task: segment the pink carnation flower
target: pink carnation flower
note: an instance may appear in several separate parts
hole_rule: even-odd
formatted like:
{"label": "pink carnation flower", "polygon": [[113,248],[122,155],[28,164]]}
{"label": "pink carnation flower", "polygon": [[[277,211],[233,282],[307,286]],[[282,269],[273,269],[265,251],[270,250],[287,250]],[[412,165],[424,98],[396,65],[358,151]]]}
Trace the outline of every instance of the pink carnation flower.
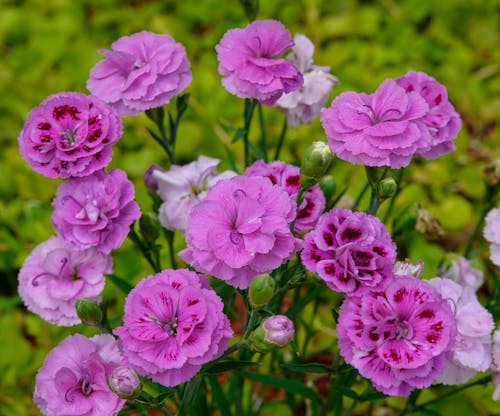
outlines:
{"label": "pink carnation flower", "polygon": [[371,96],[364,93],[344,92],[334,99],[330,107],[322,110],[321,115],[321,121],[332,150],[339,158],[355,164],[362,164],[368,166],[389,166],[393,168],[399,168],[407,165],[418,150],[428,148],[430,140],[430,132],[420,120],[429,113],[429,106],[423,97],[415,91],[408,92],[391,79],[386,79]]}
{"label": "pink carnation flower", "polygon": [[131,35],[122,37],[112,44],[112,50],[98,50],[107,58],[97,63],[90,71],[90,77],[87,82],[87,88],[92,94],[111,105],[116,109],[121,116],[137,114],[149,109],[168,103],[172,97],[177,95],[189,85],[192,79],[189,62],[187,58],[185,48],[174,40],[171,36],[155,34],[147,31],[142,31]]}
{"label": "pink carnation flower", "polygon": [[495,387],[493,394],[493,400],[500,400],[500,329],[498,329],[494,332],[493,337],[492,360],[493,362],[491,368],[493,372],[492,381]]}
{"label": "pink carnation flower", "polygon": [[459,115],[455,110],[453,106],[448,100],[447,92],[445,87],[437,82],[434,78],[422,72],[409,71],[408,73],[396,80],[397,84],[404,88],[408,92],[415,92],[422,96],[429,106],[429,111],[424,117],[422,121],[429,131],[431,139],[427,146],[420,148],[416,154],[425,158],[432,159],[454,150],[455,147],[453,142],[457,135],[462,123]]}
{"label": "pink carnation flower", "polygon": [[[262,160],[258,160],[246,169],[245,176],[263,176],[269,178],[273,184],[277,184],[281,187],[289,194],[292,201],[296,201],[296,199],[300,185],[300,170],[299,168],[281,161],[275,161],[267,163]],[[300,233],[304,233],[312,229],[316,224],[325,207],[326,203],[324,195],[319,185],[314,185],[308,189],[298,210],[294,229]]]}
{"label": "pink carnation flower", "polygon": [[361,295],[371,290],[382,290],[393,278],[392,268],[396,257],[396,247],[384,225],[377,217],[360,212],[353,212],[349,210],[340,208],[335,208],[321,216],[314,230],[305,235],[301,257],[303,263],[307,269],[319,275],[332,290],[345,293],[349,295]]}
{"label": "pink carnation flower", "polygon": [[179,256],[200,272],[210,274],[224,280],[231,285],[242,289],[247,288],[256,275],[271,272],[294,255],[297,248],[296,240],[290,230],[290,224],[294,219],[296,205],[282,188],[272,184],[269,178],[238,176],[230,179],[221,180],[209,190],[205,199],[191,210],[186,229],[187,248],[180,252]]}
{"label": "pink carnation flower", "polygon": [[217,358],[224,352],[232,335],[229,321],[224,314],[222,301],[210,287],[206,278],[184,269],[166,270],[142,280],[136,286],[129,294],[126,300],[123,326],[116,328],[113,333],[119,336],[124,355],[130,366],[153,380],[166,386],[174,386],[190,379],[199,371],[202,365]]}
{"label": "pink carnation flower", "polygon": [[163,201],[159,211],[159,220],[164,227],[169,230],[185,230],[187,218],[192,208],[204,199],[208,189],[221,179],[234,176],[236,173],[229,171],[217,174],[216,168],[220,161],[209,157],[201,156],[197,160],[182,166],[176,165],[172,165],[168,171],[156,170],[153,173],[153,177],[157,182],[158,187],[157,192]]}
{"label": "pink carnation flower", "polygon": [[273,20],[262,20],[252,22],[244,29],[232,29],[227,31],[219,43],[215,48],[217,53],[219,64],[219,73],[225,77],[222,81],[223,85],[230,93],[242,98],[254,98],[266,105],[273,105],[282,94],[291,92],[303,86],[303,76],[292,63],[282,58],[276,58],[292,46],[292,41],[289,33],[280,22]]}
{"label": "pink carnation flower", "polygon": [[78,299],[87,298],[100,301],[99,295],[104,288],[105,282],[104,274],[112,272],[112,260],[110,256],[98,252],[93,248],[79,250],[59,237],[52,237],[45,242],[38,245],[26,259],[19,273],[19,293],[28,309],[37,314],[50,323],[63,326],[71,326],[81,322],[76,313],[75,304]]}
{"label": "pink carnation flower", "polygon": [[321,110],[325,105],[331,90],[334,85],[338,83],[338,79],[329,73],[330,67],[313,65],[314,44],[305,36],[297,33],[295,36],[292,51],[286,59],[294,64],[303,75],[304,82],[302,87],[291,92],[281,96],[276,103],[276,106],[284,112],[287,118],[287,124],[293,126],[299,126],[306,123],[310,123],[313,119],[319,115]]}
{"label": "pink carnation flower", "polygon": [[468,287],[463,287],[449,279],[435,278],[429,281],[432,287],[453,306],[457,330],[455,341],[451,349],[451,353],[446,362],[444,372],[434,382],[451,385],[462,384],[475,376],[478,371],[485,371],[490,367],[492,350],[491,345],[491,333],[494,328],[493,317],[479,302],[474,291]]}
{"label": "pink carnation flower", "polygon": [[108,388],[108,380],[115,367],[121,364],[122,359],[115,339],[110,335],[97,335],[89,339],[79,333],[66,338],[47,355],[44,363],[37,373],[33,400],[45,416],[104,416],[116,416],[126,402]]}
{"label": "pink carnation flower", "polygon": [[127,178],[125,172],[118,169],[113,169],[109,172],[99,171],[82,178],[74,178],[61,184],[52,203],[54,209],[51,218],[58,233],[66,240],[81,249],[96,247],[97,251],[108,254],[112,249],[120,246],[130,230],[130,225],[140,217],[140,209],[134,198],[134,186]]}
{"label": "pink carnation flower", "polygon": [[37,107],[32,110],[18,138],[20,153],[35,171],[52,178],[62,178],[86,176],[97,170],[104,168],[111,160],[112,152],[110,146],[120,138],[122,133],[122,123],[115,110],[96,98],[73,92],[63,92],[48,97]]}
{"label": "pink carnation flower", "polygon": [[473,268],[469,260],[463,257],[457,257],[452,259],[445,267],[441,267],[438,272],[438,276],[443,278],[450,279],[464,288],[469,288],[476,292],[482,285],[484,280],[483,272],[479,269]]}
{"label": "pink carnation flower", "polygon": [[483,232],[485,239],[490,242],[490,259],[495,265],[500,266],[500,208],[491,209],[485,218],[485,226]]}
{"label": "pink carnation flower", "polygon": [[371,292],[361,297],[347,297],[341,307],[337,329],[340,352],[347,362],[357,368],[361,375],[371,380],[376,389],[386,394],[396,396],[408,396],[412,389],[428,387],[442,372],[456,333],[455,319],[449,305],[429,283],[411,276],[396,277],[383,292]]}

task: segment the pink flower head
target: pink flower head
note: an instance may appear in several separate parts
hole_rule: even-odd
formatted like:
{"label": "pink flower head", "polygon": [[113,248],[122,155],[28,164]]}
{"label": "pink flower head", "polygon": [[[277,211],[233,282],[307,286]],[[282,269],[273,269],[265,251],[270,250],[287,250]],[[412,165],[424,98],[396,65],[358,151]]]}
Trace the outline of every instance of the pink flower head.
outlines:
{"label": "pink flower head", "polygon": [[262,324],[265,333],[264,340],[266,342],[282,347],[288,344],[293,338],[295,332],[294,323],[289,318],[284,315],[273,315],[265,320]]}
{"label": "pink flower head", "polygon": [[35,171],[52,178],[62,178],[86,176],[97,170],[104,168],[111,160],[112,152],[110,146],[120,138],[122,133],[122,123],[115,110],[94,97],[74,92],[64,92],[49,96],[37,107],[32,110],[18,138],[20,153]]}
{"label": "pink flower head", "polygon": [[276,58],[292,46],[292,41],[289,33],[280,22],[273,20],[262,20],[252,22],[244,29],[232,29],[227,31],[219,43],[215,48],[217,53],[219,64],[219,73],[225,77],[222,81],[225,88],[231,93],[241,98],[254,98],[266,105],[273,105],[282,94],[291,92],[303,86],[303,76],[292,63],[282,58]]}
{"label": "pink flower head", "polygon": [[500,266],[500,208],[494,208],[488,212],[485,218],[485,226],[483,232],[485,239],[490,242],[490,259],[495,265]]}
{"label": "pink flower head", "polygon": [[476,375],[477,371],[485,371],[490,367],[492,351],[491,344],[491,333],[494,328],[493,317],[479,302],[474,291],[468,287],[463,287],[449,279],[435,278],[429,281],[432,287],[451,305],[454,312],[457,329],[455,341],[451,349],[451,353],[446,362],[444,372],[434,382],[452,385],[464,383]]}
{"label": "pink flower head", "polygon": [[244,289],[248,287],[256,275],[270,272],[294,255],[297,248],[297,243],[290,230],[290,224],[294,219],[296,205],[282,188],[272,184],[268,178],[258,176],[254,177],[238,176],[229,179],[221,180],[208,191],[206,198],[192,209],[187,222],[186,234],[187,248],[179,253],[180,257],[200,272],[207,273],[224,280],[230,285]]}
{"label": "pink flower head", "polygon": [[[300,185],[300,168],[281,161],[275,161],[267,163],[262,160],[257,160],[245,170],[245,176],[263,176],[269,178],[273,184],[277,184],[281,187],[289,194],[292,201],[296,201],[296,199]],[[304,233],[312,229],[316,224],[319,217],[323,212],[326,203],[324,195],[319,185],[314,185],[308,189],[298,210],[294,229],[300,233]]]}
{"label": "pink flower head", "polygon": [[301,255],[303,263],[307,269],[318,274],[332,290],[350,295],[361,295],[371,290],[382,290],[393,277],[392,269],[396,256],[396,247],[384,225],[377,217],[361,212],[353,212],[349,210],[340,208],[335,208],[320,217],[314,230],[304,236],[304,249]]}
{"label": "pink flower head", "polygon": [[498,329],[493,333],[493,337],[492,360],[493,362],[491,368],[493,372],[492,381],[495,386],[493,394],[493,400],[500,400],[500,329]]}
{"label": "pink flower head", "polygon": [[187,58],[185,48],[168,35],[161,35],[146,31],[142,31],[131,35],[122,37],[112,44],[112,50],[98,50],[107,58],[97,63],[90,71],[90,77],[87,82],[87,87],[90,92],[115,108],[121,116],[138,114],[152,108],[161,106],[169,102],[172,97],[177,95],[189,85],[192,79],[189,62]]}
{"label": "pink flower head", "polygon": [[166,386],[174,386],[190,379],[199,371],[202,365],[219,357],[225,350],[232,335],[228,318],[223,314],[223,302],[210,287],[206,278],[185,269],[165,270],[155,275],[146,278],[139,282],[126,298],[123,326],[117,328],[113,331],[119,337],[124,355],[130,366],[153,380]]}
{"label": "pink flower head", "polygon": [[357,368],[361,375],[371,380],[376,389],[388,395],[401,396],[408,396],[412,389],[428,387],[443,371],[446,359],[455,337],[456,329],[455,319],[448,303],[427,282],[411,276],[400,276],[391,281],[385,290],[380,292],[373,291],[361,297],[347,297],[341,307],[337,329],[340,352],[347,362]]}
{"label": "pink flower head", "polygon": [[115,416],[126,402],[108,388],[108,379],[115,367],[121,364],[122,358],[115,339],[110,335],[97,335],[89,339],[79,333],[66,338],[47,355],[44,363],[37,373],[33,400],[45,416],[100,416],[104,415]]}
{"label": "pink flower head", "polygon": [[310,123],[315,117],[319,115],[321,110],[325,105],[331,90],[334,85],[338,83],[338,79],[329,73],[330,67],[312,65],[313,61],[314,45],[305,35],[297,34],[294,39],[292,51],[287,57],[287,60],[295,65],[303,75],[304,82],[302,87],[291,92],[281,96],[276,103],[276,106],[282,110],[286,115],[288,125],[295,126],[299,126],[306,123]]}
{"label": "pink flower head", "polygon": [[155,171],[164,172],[164,169],[156,163],[152,163],[146,170],[143,174],[143,181],[146,186],[147,189],[153,194],[157,192],[158,188],[158,180],[154,177],[154,173]]}
{"label": "pink flower head", "polygon": [[104,274],[112,272],[112,260],[110,256],[98,252],[93,248],[79,250],[59,237],[52,237],[45,242],[38,245],[26,259],[19,273],[19,293],[28,309],[37,314],[50,323],[63,326],[71,326],[81,322],[76,313],[75,304],[78,299],[87,298],[100,301],[99,295],[103,290],[105,283]]}
{"label": "pink flower head", "polygon": [[109,172],[99,171],[82,178],[74,178],[61,184],[52,203],[54,209],[51,218],[58,233],[67,241],[81,249],[96,247],[97,251],[108,254],[112,249],[119,247],[127,235],[131,224],[140,217],[140,209],[134,198],[134,186],[127,178],[125,172],[118,169],[113,169]]}
{"label": "pink flower head", "polygon": [[234,176],[236,173],[229,171],[217,174],[216,168],[220,161],[217,159],[201,156],[197,160],[186,165],[181,166],[177,165],[172,165],[168,171],[157,170],[153,172],[153,178],[157,181],[158,187],[157,193],[159,194],[163,201],[159,211],[159,218],[162,225],[169,230],[185,230],[187,218],[191,209],[205,198],[208,189],[221,179]]}
{"label": "pink flower head", "polygon": [[361,164],[369,166],[389,166],[393,168],[398,168],[408,165],[411,159],[419,149],[426,148],[429,144],[431,138],[428,130],[420,120],[429,113],[429,106],[421,95],[414,91],[408,92],[391,79],[386,79],[371,96],[364,93],[344,92],[334,99],[330,107],[322,110],[321,115],[321,122],[328,138],[329,145],[339,158],[355,164]]}
{"label": "pink flower head", "polygon": [[464,288],[469,288],[476,292],[482,285],[484,280],[483,272],[480,270],[472,267],[470,261],[463,257],[457,257],[451,259],[445,267],[441,267],[438,272],[439,277],[450,279]]}
{"label": "pink flower head", "polygon": [[424,98],[429,106],[429,110],[422,121],[430,133],[430,141],[427,146],[422,147],[417,151],[417,155],[432,159],[454,150],[455,147],[453,142],[457,135],[462,123],[459,115],[455,110],[453,106],[448,100],[447,92],[445,87],[439,83],[432,77],[422,72],[409,71],[408,73],[396,80],[397,84],[404,88],[408,92],[415,92]]}

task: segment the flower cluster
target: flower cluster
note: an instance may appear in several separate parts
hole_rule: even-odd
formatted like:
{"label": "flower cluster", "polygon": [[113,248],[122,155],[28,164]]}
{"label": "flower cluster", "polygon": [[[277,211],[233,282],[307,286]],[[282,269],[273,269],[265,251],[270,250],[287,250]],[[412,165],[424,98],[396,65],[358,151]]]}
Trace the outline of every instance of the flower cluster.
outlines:
{"label": "flower cluster", "polygon": [[125,400],[118,397],[108,386],[108,379],[115,368],[122,363],[122,358],[115,339],[110,335],[97,335],[90,339],[80,334],[76,334],[66,338],[48,354],[36,377],[36,384],[33,398],[42,413],[47,416],[73,415],[77,416],[100,416],[105,415],[116,416],[125,403]]}
{"label": "flower cluster", "polygon": [[364,93],[344,92],[334,99],[330,107],[322,110],[321,121],[332,149],[340,158],[355,164],[362,164],[368,166],[389,166],[393,168],[400,168],[408,165],[413,156],[418,155],[428,158],[436,157],[454,149],[453,142],[461,126],[460,118],[448,100],[445,88],[432,78],[422,73],[410,72],[397,80],[387,78],[371,96]]}
{"label": "flower cluster", "polygon": [[186,270],[165,270],[160,273],[144,279],[135,286],[126,299],[124,320],[123,325],[115,329],[114,333],[119,336],[124,355],[129,365],[141,373],[166,386],[174,386],[191,378],[206,363],[220,356],[224,351],[232,334],[228,319],[223,313],[223,302],[210,287],[206,278]]}
{"label": "flower cluster", "polygon": [[335,208],[321,216],[315,229],[304,236],[304,249],[302,253],[302,260],[307,269],[318,274],[332,290],[352,295],[361,295],[371,290],[379,290],[384,288],[393,277],[392,270],[396,255],[396,247],[385,227],[378,218],[361,212],[353,212],[349,210],[340,208]]}

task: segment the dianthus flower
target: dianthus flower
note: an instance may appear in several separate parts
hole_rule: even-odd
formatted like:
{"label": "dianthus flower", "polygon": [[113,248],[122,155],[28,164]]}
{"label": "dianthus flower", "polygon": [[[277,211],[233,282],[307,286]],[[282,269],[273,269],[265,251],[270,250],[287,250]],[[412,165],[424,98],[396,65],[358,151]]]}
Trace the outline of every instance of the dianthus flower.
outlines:
{"label": "dianthus flower", "polygon": [[156,180],[158,188],[157,191],[163,202],[159,210],[159,220],[164,227],[169,230],[185,230],[187,218],[191,209],[205,198],[207,190],[219,180],[224,178],[228,178],[237,174],[229,171],[217,174],[216,168],[220,161],[209,157],[201,156],[197,160],[182,166],[176,165],[172,165],[168,171],[155,170],[152,177]]}
{"label": "dianthus flower", "polygon": [[399,168],[408,165],[411,159],[419,149],[427,148],[430,141],[430,132],[420,120],[429,113],[429,106],[421,95],[414,91],[408,92],[391,79],[386,79],[371,96],[364,93],[344,92],[334,99],[330,107],[322,110],[321,115],[321,121],[332,150],[339,158],[355,164],[362,164],[368,166],[389,166],[393,168]]}
{"label": "dianthus flower", "polygon": [[52,178],[62,178],[86,176],[97,170],[104,168],[111,161],[112,151],[110,146],[120,138],[122,133],[122,123],[115,110],[94,97],[74,92],[64,92],[49,96],[37,107],[32,110],[18,138],[20,153],[35,171]]}
{"label": "dianthus flower", "polygon": [[495,386],[493,394],[493,400],[500,400],[500,329],[498,329],[494,332],[493,337],[492,360],[493,362],[491,368],[493,372],[492,381]]}
{"label": "dianthus flower", "polygon": [[35,389],[33,399],[45,416],[100,416],[104,415],[115,416],[126,402],[108,388],[108,379],[115,367],[121,364],[122,358],[115,339],[110,335],[97,335],[89,339],[79,333],[66,338],[47,355],[44,363],[37,373]]}
{"label": "dianthus flower", "polygon": [[302,87],[292,92],[282,95],[275,104],[284,112],[287,118],[287,124],[293,126],[299,126],[306,123],[310,123],[314,118],[320,114],[320,110],[325,106],[332,87],[338,83],[338,79],[329,73],[330,67],[313,65],[313,61],[314,45],[307,37],[301,34],[295,35],[292,51],[286,59],[294,64],[303,75],[304,82]]}
{"label": "dianthus flower", "polygon": [[[244,176],[263,176],[269,178],[273,184],[276,184],[283,188],[290,196],[291,200],[295,202],[300,186],[300,168],[281,161],[275,161],[267,163],[262,160],[258,160],[246,169]],[[319,185],[314,185],[308,189],[298,210],[294,229],[301,233],[311,230],[316,224],[325,207],[326,201],[323,193]]]}
{"label": "dianthus flower", "polygon": [[374,387],[385,394],[396,396],[408,396],[412,389],[428,387],[442,372],[456,333],[456,326],[453,313],[448,303],[427,282],[411,276],[400,276],[392,280],[384,291],[380,292],[373,291],[361,297],[353,296],[346,298],[340,310],[337,330],[340,352],[347,362],[356,368],[361,375],[371,380]]}
{"label": "dianthus flower", "polygon": [[127,178],[125,172],[118,169],[113,169],[109,172],[99,171],[82,178],[74,178],[61,184],[52,203],[54,209],[51,218],[58,233],[67,241],[81,249],[96,247],[97,251],[108,254],[112,249],[119,247],[127,235],[131,224],[140,217],[140,209],[134,198],[134,186]]}
{"label": "dianthus flower", "polygon": [[123,326],[117,328],[113,331],[120,339],[123,353],[129,365],[153,380],[166,386],[174,386],[190,379],[199,371],[202,365],[219,357],[225,350],[232,335],[228,318],[223,314],[223,302],[210,287],[207,278],[185,269],[165,270],[155,275],[146,278],[139,282],[126,298]]}
{"label": "dianthus flower", "polygon": [[490,259],[495,265],[500,266],[500,208],[494,208],[488,212],[485,218],[485,226],[483,232],[485,239],[490,242]]}
{"label": "dianthus flower", "polygon": [[465,288],[469,288],[476,292],[482,285],[484,280],[483,272],[479,269],[473,268],[469,260],[463,257],[458,256],[458,257],[452,259],[444,266],[439,269],[438,276],[443,278],[450,279]]}
{"label": "dianthus flower", "polygon": [[463,287],[449,279],[443,278],[434,278],[429,281],[430,285],[440,293],[443,298],[450,303],[454,312],[457,329],[457,334],[443,373],[435,379],[435,382],[451,385],[465,383],[479,371],[485,371],[490,367],[492,350],[491,345],[491,333],[494,328],[493,317],[479,302],[474,291],[468,287]]}
{"label": "dianthus flower", "polygon": [[360,295],[372,290],[382,290],[393,277],[392,269],[396,256],[396,247],[384,225],[377,217],[361,212],[353,212],[349,210],[340,208],[335,208],[320,217],[314,230],[305,235],[301,257],[303,263],[307,269],[318,274],[332,290],[350,295]]}
{"label": "dianthus flower", "polygon": [[430,133],[430,142],[424,147],[419,148],[416,154],[425,158],[432,159],[454,150],[455,146],[453,142],[457,135],[462,123],[459,115],[449,101],[446,88],[435,80],[434,78],[422,72],[409,71],[408,73],[396,80],[397,84],[404,88],[408,92],[415,92],[421,95],[425,100],[429,106],[429,112],[423,117],[422,121]]}
{"label": "dianthus flower", "polygon": [[105,284],[104,273],[112,273],[112,260],[110,256],[98,252],[93,248],[79,250],[59,237],[52,237],[45,242],[38,245],[26,259],[18,275],[19,285],[19,293],[28,309],[37,314],[50,323],[63,326],[71,326],[81,322],[76,313],[75,304],[78,299],[89,298],[98,301]]}
{"label": "dianthus flower", "polygon": [[282,94],[291,92],[303,86],[303,77],[294,64],[282,58],[277,57],[283,53],[292,46],[292,41],[289,33],[280,22],[273,20],[261,20],[252,22],[244,29],[235,28],[227,31],[219,43],[215,48],[217,53],[219,64],[219,73],[225,77],[222,81],[223,85],[230,93],[242,98],[254,98],[266,105],[273,105]]}
{"label": "dianthus flower", "polygon": [[138,114],[152,108],[168,103],[172,97],[177,95],[189,85],[192,79],[189,62],[187,58],[185,48],[170,36],[142,31],[131,35],[122,37],[112,44],[112,50],[98,50],[107,58],[97,63],[90,71],[90,77],[87,82],[87,88],[92,94],[114,107],[121,116]]}
{"label": "dianthus flower", "polygon": [[224,280],[229,284],[242,289],[247,288],[256,275],[270,272],[294,255],[298,244],[290,230],[290,224],[295,217],[295,204],[284,190],[271,182],[268,178],[258,176],[254,177],[237,176],[230,179],[221,180],[208,191],[206,198],[192,209],[187,221],[186,236],[187,248],[179,253],[180,257],[200,272],[207,273]]}

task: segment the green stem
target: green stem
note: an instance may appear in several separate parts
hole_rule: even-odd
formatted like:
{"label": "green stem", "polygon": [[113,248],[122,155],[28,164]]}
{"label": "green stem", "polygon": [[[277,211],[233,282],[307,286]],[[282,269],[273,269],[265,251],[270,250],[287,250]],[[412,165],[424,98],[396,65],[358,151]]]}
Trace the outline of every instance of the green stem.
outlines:
{"label": "green stem", "polygon": [[394,207],[395,201],[401,190],[400,185],[402,179],[404,175],[405,169],[406,168],[401,168],[398,172],[398,174],[396,180],[396,184],[397,186],[395,194],[391,197],[388,208],[384,216],[383,222],[386,224],[391,214]]}
{"label": "green stem", "polygon": [[[298,213],[300,205],[301,205],[304,199],[306,193],[308,189],[308,187],[306,187],[300,186],[299,190],[297,194],[296,200],[297,212]],[[293,232],[294,230],[296,219],[296,217],[292,222],[290,226],[291,231]]]}
{"label": "green stem", "polygon": [[375,190],[372,187],[372,191],[371,193],[369,206],[367,212],[367,213],[375,216],[378,209],[380,207],[380,203]]}
{"label": "green stem", "polygon": [[282,145],[283,145],[287,130],[287,121],[285,116],[280,135],[278,140],[278,144],[275,152],[274,159],[275,160],[277,160],[279,157],[281,151]]}
{"label": "green stem", "polygon": [[151,251],[144,241],[141,239],[132,226],[128,235],[129,238],[133,241],[136,246],[140,251],[156,273],[158,273],[161,271],[161,267],[155,260],[151,255]]}
{"label": "green stem", "polygon": [[258,102],[256,99],[250,99],[245,99],[244,112],[244,133],[243,137],[244,143],[244,157],[245,167],[249,166],[250,162],[249,151],[249,136],[251,123],[255,108]]}
{"label": "green stem", "polygon": [[172,269],[176,269],[177,267],[175,258],[174,243],[175,233],[174,231],[170,231],[166,233],[166,237],[169,251],[170,263]]}
{"label": "green stem", "polygon": [[371,184],[367,181],[366,183],[358,195],[351,209],[354,211],[357,207],[368,189],[370,185]]}
{"label": "green stem", "polygon": [[260,145],[264,159],[265,162],[268,162],[267,141],[267,135],[265,126],[265,122],[263,114],[263,110],[262,106],[259,102],[258,105],[258,111],[259,121],[261,133],[261,138]]}

